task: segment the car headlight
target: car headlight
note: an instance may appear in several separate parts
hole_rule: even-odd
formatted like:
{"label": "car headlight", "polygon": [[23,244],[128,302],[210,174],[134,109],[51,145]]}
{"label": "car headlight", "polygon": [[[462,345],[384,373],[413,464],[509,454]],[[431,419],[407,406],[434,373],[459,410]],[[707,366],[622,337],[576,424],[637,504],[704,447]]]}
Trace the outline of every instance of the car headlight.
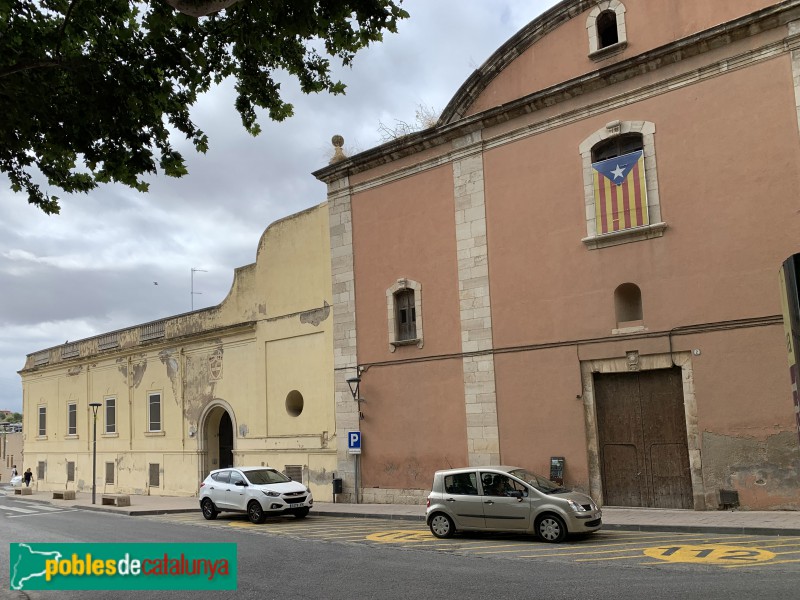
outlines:
{"label": "car headlight", "polygon": [[263,492],[266,496],[273,497],[279,497],[280,495],[280,493],[273,491],[268,491],[262,490],[262,494]]}
{"label": "car headlight", "polygon": [[583,506],[572,500],[567,500],[567,501],[574,512],[585,512],[587,511]]}

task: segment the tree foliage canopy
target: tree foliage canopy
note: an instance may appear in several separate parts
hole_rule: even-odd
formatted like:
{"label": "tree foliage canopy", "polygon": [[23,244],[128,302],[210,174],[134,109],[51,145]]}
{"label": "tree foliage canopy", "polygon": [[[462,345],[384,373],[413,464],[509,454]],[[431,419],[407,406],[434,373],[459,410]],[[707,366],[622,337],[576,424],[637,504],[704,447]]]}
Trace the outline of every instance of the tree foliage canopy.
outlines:
{"label": "tree foliage canopy", "polygon": [[0,170],[9,177],[13,191],[26,191],[29,202],[49,214],[59,212],[58,198],[43,191],[34,179],[38,168],[50,185],[68,192],[88,192],[104,182],[119,182],[144,192],[148,187],[142,176],[160,171],[177,178],[187,173],[184,160],[170,142],[170,128],[186,136],[198,152],[206,152],[209,139],[190,119],[190,108],[202,93],[228,77],[236,78],[236,108],[247,132],[258,135],[257,108],[265,109],[272,120],[280,121],[292,115],[292,106],[283,100],[273,73],[281,69],[296,77],[303,92],[343,93],[344,84],[331,78],[330,61],[335,58],[348,66],[359,49],[381,40],[384,31],[395,32],[399,20],[409,16],[397,0],[241,0],[223,11],[199,19],[183,14],[161,0],[0,0]]}

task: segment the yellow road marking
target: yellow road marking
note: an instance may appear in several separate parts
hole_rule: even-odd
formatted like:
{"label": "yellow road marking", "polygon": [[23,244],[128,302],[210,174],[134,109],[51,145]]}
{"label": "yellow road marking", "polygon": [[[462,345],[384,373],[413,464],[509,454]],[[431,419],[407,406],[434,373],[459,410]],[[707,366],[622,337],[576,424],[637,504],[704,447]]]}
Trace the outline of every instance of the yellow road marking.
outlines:
{"label": "yellow road marking", "polygon": [[392,530],[388,531],[377,532],[366,536],[367,540],[385,543],[393,543],[426,542],[430,541],[433,537],[429,530]]}
{"label": "yellow road marking", "polygon": [[775,558],[775,553],[757,548],[722,544],[704,544],[702,545],[678,545],[666,547],[662,546],[645,549],[644,554],[651,558],[662,560],[667,562],[730,565],[751,564],[769,561]]}

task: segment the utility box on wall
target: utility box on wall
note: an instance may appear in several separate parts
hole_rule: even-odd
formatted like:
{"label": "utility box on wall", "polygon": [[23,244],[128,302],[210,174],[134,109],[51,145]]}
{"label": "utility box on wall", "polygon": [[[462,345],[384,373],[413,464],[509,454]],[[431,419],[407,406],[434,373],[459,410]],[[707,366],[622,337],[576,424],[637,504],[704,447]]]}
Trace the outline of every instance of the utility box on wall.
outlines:
{"label": "utility box on wall", "polygon": [[564,479],[564,475],[565,457],[551,457],[550,462],[550,480],[563,486]]}

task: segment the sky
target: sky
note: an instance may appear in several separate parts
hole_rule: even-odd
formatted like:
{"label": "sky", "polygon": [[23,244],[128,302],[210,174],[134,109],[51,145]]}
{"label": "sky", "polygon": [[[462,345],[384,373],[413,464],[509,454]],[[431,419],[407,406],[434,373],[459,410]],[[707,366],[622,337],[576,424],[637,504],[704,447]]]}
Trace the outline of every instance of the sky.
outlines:
{"label": "sky", "polygon": [[391,129],[399,122],[415,123],[415,110],[422,105],[440,113],[465,80],[508,38],[557,2],[553,0],[403,0],[410,18],[400,23],[398,34],[387,34],[383,42],[358,53],[351,68],[336,68],[335,75],[347,85],[346,95],[303,95],[291,78],[281,77],[283,96],[294,105],[294,117],[277,124],[260,112],[261,134],[252,138],[244,129],[234,108],[233,82],[227,81],[203,95],[192,111],[192,119],[210,138],[210,150],[204,155],[196,154],[184,139],[173,140],[186,157],[189,175],[179,179],[158,175],[148,178],[151,190],[143,195],[120,184],[103,185],[89,194],[70,195],[42,186],[60,198],[61,214],[49,216],[27,203],[26,196],[10,191],[7,178],[0,173],[0,409],[22,410],[22,388],[19,374],[27,354],[80,339],[219,304],[229,292],[235,268],[254,262],[260,236],[272,222],[325,201],[327,188],[310,174],[327,164],[332,153],[331,136],[343,135],[348,156],[382,144],[381,124]]}

